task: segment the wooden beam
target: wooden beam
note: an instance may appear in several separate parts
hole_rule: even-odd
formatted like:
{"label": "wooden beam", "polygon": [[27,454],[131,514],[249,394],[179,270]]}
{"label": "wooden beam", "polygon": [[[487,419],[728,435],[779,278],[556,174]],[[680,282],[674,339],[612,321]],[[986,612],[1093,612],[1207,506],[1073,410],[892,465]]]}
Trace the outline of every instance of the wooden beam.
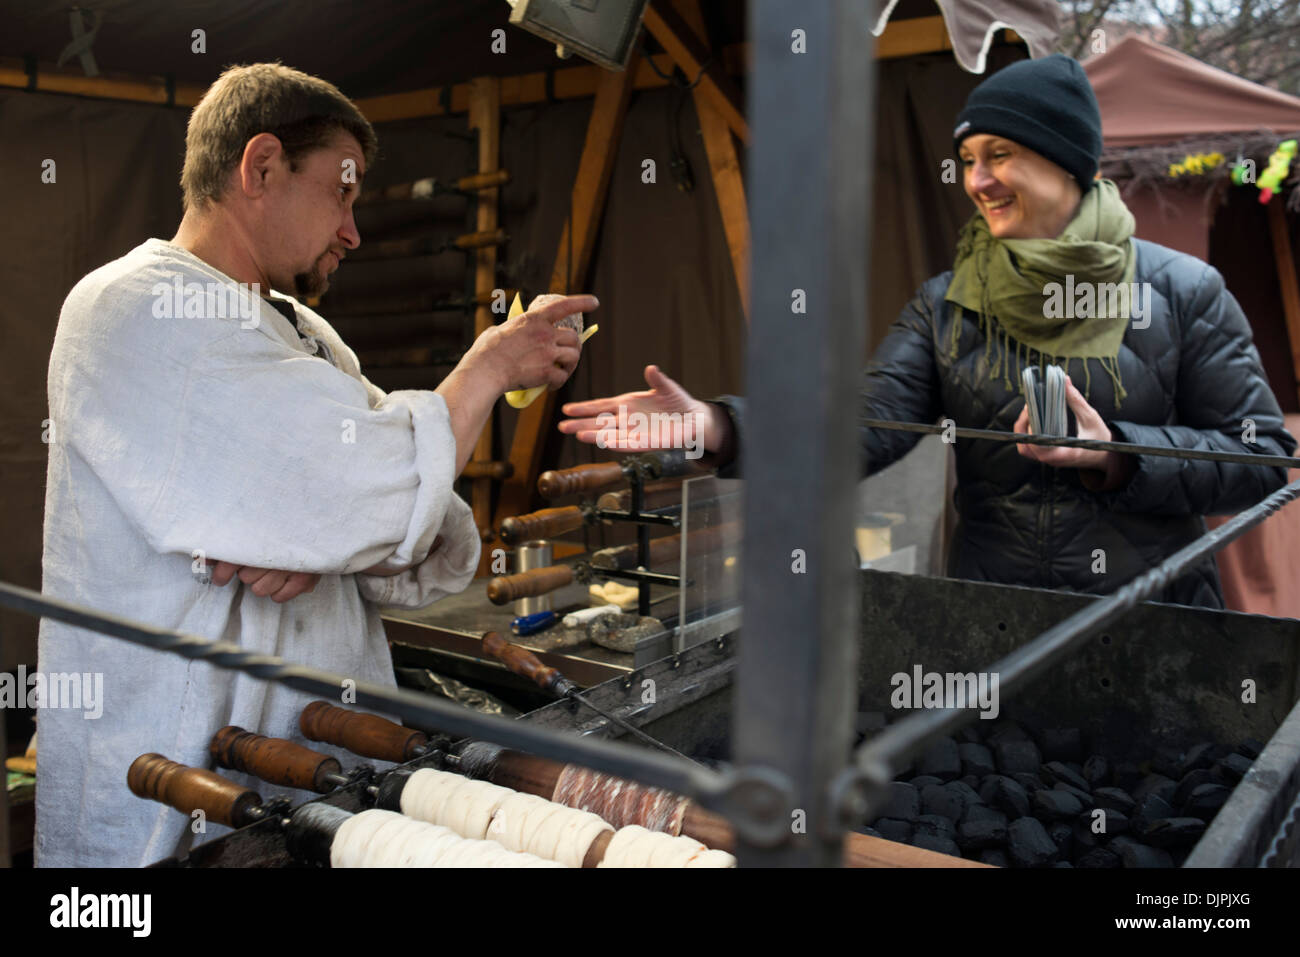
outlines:
{"label": "wooden beam", "polygon": [[[501,80],[495,77],[482,77],[471,81],[469,127],[478,132],[478,173],[496,173],[500,164],[500,124]],[[481,540],[486,543],[492,539],[492,478],[481,477],[472,480],[471,503]],[[477,249],[475,256],[475,294],[480,296],[496,287],[497,246],[487,245]],[[476,228],[479,233],[494,231],[498,228],[498,210],[499,188],[487,188],[476,193]],[[494,414],[489,416],[476,445],[470,461],[484,463],[492,462]],[[490,305],[479,305],[475,312],[475,339],[495,324]],[[490,569],[490,549],[484,549],[481,559],[479,573],[484,574]]]}
{"label": "wooden beam", "polygon": [[[636,71],[637,55],[634,51],[627,70],[618,73],[604,72],[597,90],[571,197],[571,219],[565,223],[560,238],[550,285],[551,293],[568,293],[584,286],[606,200]],[[553,418],[555,393],[548,390],[531,405],[518,414],[509,460],[513,467],[513,476],[502,485],[494,527],[499,527],[504,518],[531,511],[546,431]]]}
{"label": "wooden beam", "polygon": [[749,131],[739,91],[710,52],[708,46],[666,0],[655,0],[646,8],[643,21],[647,29],[664,48],[691,82],[699,77],[698,90],[702,90],[733,132],[745,143],[749,143]]}
{"label": "wooden beam", "polygon": [[[729,126],[712,98],[699,85],[692,92],[712,178],[746,323],[750,315],[750,225],[742,173],[738,156]],[[700,42],[709,47],[708,38],[699,0],[674,0],[674,9]]]}
{"label": "wooden beam", "polygon": [[1297,277],[1297,269],[1291,245],[1285,207],[1285,197],[1278,197],[1267,205],[1277,273],[1298,391],[1300,394],[1300,281]]}

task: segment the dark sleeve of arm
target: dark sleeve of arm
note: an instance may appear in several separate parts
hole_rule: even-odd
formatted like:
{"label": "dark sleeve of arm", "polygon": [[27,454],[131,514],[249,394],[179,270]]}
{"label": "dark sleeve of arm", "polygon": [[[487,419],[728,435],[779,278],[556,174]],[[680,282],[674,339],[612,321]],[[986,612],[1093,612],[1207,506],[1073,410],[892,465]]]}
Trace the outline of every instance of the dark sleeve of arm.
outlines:
{"label": "dark sleeve of arm", "polygon": [[[1216,270],[1206,265],[1193,292],[1184,300],[1175,301],[1182,338],[1175,404],[1178,425],[1152,425],[1118,421],[1110,424],[1117,441],[1177,448],[1288,456],[1293,455],[1297,444],[1284,427],[1284,419],[1263,371],[1246,317]],[[1235,513],[1251,506],[1286,483],[1286,471],[1281,468],[1138,455],[1136,471],[1125,487],[1101,497],[1115,510],[1170,515]]]}
{"label": "dark sleeve of arm", "polygon": [[[944,308],[944,302],[930,300],[924,286],[896,319],[864,370],[860,401],[860,413],[862,417],[931,424],[939,417],[941,409],[941,390],[935,355],[936,324],[934,310]],[[859,427],[863,475],[874,474],[902,457],[914,447],[923,435],[917,433]]]}

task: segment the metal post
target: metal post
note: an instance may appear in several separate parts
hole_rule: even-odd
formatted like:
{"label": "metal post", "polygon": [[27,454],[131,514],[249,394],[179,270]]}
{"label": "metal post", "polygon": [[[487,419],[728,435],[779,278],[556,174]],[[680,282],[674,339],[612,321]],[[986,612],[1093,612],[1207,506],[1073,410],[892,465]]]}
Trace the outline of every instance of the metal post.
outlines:
{"label": "metal post", "polygon": [[738,766],[768,769],[770,785],[789,785],[793,806],[781,806],[774,788],[755,788],[746,805],[768,819],[774,840],[764,846],[742,839],[736,848],[743,866],[830,866],[840,861],[843,825],[829,807],[828,788],[849,755],[856,686],[859,617],[857,564],[853,561],[852,518],[859,454],[855,436],[858,383],[866,323],[866,278],[875,68],[868,21],[871,5],[857,0],[755,0],[749,5],[753,67],[747,97],[754,138],[749,156],[750,202],[753,227],[752,312],[747,369],[747,414],[741,464],[745,474],[744,615],[735,707],[735,756]]}

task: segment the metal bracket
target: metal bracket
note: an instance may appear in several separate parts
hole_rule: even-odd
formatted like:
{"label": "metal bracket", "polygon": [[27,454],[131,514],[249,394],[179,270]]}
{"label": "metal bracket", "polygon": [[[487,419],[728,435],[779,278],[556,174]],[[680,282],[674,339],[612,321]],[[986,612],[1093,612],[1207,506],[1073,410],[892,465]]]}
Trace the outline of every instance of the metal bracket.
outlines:
{"label": "metal bracket", "polygon": [[749,843],[763,847],[776,847],[788,841],[792,835],[787,810],[793,803],[793,786],[785,775],[771,768],[752,766],[722,771],[723,783],[721,791],[707,803],[728,818],[735,828],[737,836]]}

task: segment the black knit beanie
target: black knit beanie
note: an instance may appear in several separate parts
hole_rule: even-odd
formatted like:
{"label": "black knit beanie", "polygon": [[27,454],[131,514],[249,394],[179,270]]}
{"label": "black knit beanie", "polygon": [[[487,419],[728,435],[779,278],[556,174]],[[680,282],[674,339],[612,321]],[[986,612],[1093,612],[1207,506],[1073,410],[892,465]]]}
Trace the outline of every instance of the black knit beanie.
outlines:
{"label": "black knit beanie", "polygon": [[971,93],[963,110],[959,113],[954,131],[954,151],[959,151],[961,142],[970,135],[987,134],[1002,136],[1035,151],[1070,172],[1086,192],[1097,174],[1102,148],[1101,120],[1097,100],[1084,70],[1076,60],[1060,53],[1040,59],[1022,60],[1005,67],[980,83]]}

